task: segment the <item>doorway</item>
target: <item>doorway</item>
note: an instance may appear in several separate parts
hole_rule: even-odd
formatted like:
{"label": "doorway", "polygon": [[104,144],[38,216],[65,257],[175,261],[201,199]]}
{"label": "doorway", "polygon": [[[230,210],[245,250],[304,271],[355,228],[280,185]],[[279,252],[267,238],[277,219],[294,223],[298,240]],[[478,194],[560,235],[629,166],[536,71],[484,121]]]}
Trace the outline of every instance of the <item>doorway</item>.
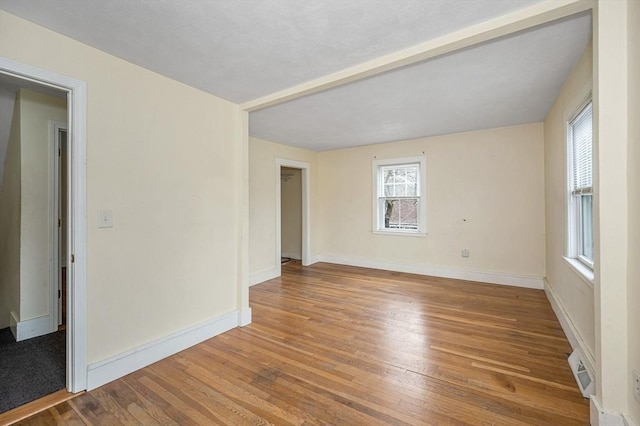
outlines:
{"label": "doorway", "polygon": [[309,227],[310,201],[310,164],[305,162],[276,158],[276,234],[275,261],[277,272],[277,276],[281,276],[282,256],[294,259],[299,258],[304,266],[311,264],[309,257],[310,237]]}
{"label": "doorway", "polygon": [[302,260],[302,170],[288,167],[281,167],[280,176],[281,174],[281,266],[293,260]]}
{"label": "doorway", "polygon": [[52,223],[51,243],[52,263],[51,270],[52,274],[51,297],[51,312],[55,314],[52,330],[62,331],[66,329],[67,271],[68,255],[68,209],[68,180],[69,176],[68,169],[68,129],[66,123],[58,122],[50,122],[53,151],[51,173],[51,179],[53,183],[51,203]]}
{"label": "doorway", "polygon": [[[60,311],[59,300],[64,290],[61,286],[62,270],[59,260],[59,235],[62,223],[60,200],[62,189],[68,186],[61,180],[61,145],[66,134],[68,113],[67,92],[5,75],[0,75],[0,95],[3,107],[0,113],[0,120],[8,132],[2,131],[0,157],[3,165],[2,169],[0,199],[0,233],[3,244],[0,250],[0,297],[3,301],[0,311],[2,374],[1,394],[6,395],[0,402],[0,411],[7,411],[34,400],[66,388],[66,338],[64,330],[59,330]],[[57,126],[58,132],[51,132]]]}
{"label": "doorway", "polygon": [[[67,210],[65,215],[67,219],[66,240],[66,260],[65,275],[67,292],[66,309],[59,309],[66,317],[66,342],[65,381],[67,392],[78,392],[87,389],[86,331],[86,254],[87,250],[86,209],[86,83],[60,74],[14,61],[0,56],[0,78],[9,78],[16,79],[23,85],[34,85],[44,90],[49,89],[63,92],[67,101],[66,130],[67,164]],[[59,318],[51,319],[53,310],[49,310],[47,326],[58,322]],[[50,298],[50,304],[54,301],[59,307],[57,298]],[[63,271],[59,267],[61,276]]]}

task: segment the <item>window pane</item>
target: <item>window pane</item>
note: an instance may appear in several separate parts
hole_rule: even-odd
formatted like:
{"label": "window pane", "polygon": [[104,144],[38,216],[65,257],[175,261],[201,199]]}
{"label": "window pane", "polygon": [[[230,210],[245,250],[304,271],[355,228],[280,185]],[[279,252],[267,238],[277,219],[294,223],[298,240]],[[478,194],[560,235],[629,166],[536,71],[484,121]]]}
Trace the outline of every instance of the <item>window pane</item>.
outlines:
{"label": "window pane", "polygon": [[385,229],[418,229],[417,199],[393,199],[385,200]]}
{"label": "window pane", "polygon": [[418,161],[401,164],[387,164],[378,166],[376,179],[377,183],[375,194],[378,199],[375,215],[374,225],[377,229],[398,230],[409,230],[416,231],[420,228],[418,224],[420,193],[420,181],[421,165]]}
{"label": "window pane", "polygon": [[396,195],[394,191],[394,185],[392,184],[385,184],[384,187],[384,196],[387,197],[395,196]]}
{"label": "window pane", "polygon": [[393,176],[394,178],[394,173],[393,169],[383,169],[384,177],[383,176],[384,182],[385,183],[393,183],[394,181]]}
{"label": "window pane", "polygon": [[400,201],[399,223],[399,227],[403,229],[417,229],[418,222],[417,205],[417,199],[404,199]]}
{"label": "window pane", "polygon": [[406,179],[407,183],[416,183],[417,181],[417,168],[412,168],[407,170]]}
{"label": "window pane", "polygon": [[397,228],[399,220],[398,209],[398,204],[399,200],[385,200],[385,228],[389,229],[390,228]]}
{"label": "window pane", "polygon": [[592,195],[584,195],[580,197],[581,199],[581,212],[580,225],[581,241],[580,254],[593,262],[593,220],[592,222],[593,214]]}

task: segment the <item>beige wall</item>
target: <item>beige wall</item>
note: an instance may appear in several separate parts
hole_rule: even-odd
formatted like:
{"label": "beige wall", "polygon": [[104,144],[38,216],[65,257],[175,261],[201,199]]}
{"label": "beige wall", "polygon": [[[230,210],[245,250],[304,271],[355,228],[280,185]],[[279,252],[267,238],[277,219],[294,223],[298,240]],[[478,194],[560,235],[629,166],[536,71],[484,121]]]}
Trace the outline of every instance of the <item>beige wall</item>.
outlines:
{"label": "beige wall", "polygon": [[316,256],[320,251],[319,201],[318,196],[319,181],[318,166],[318,153],[282,145],[254,138],[251,138],[249,151],[250,171],[249,181],[250,191],[250,221],[249,225],[250,275],[254,278],[260,276],[267,276],[277,270],[276,259],[281,254],[276,254],[276,177],[280,175],[276,173],[276,158],[310,163],[310,256]]}
{"label": "beige wall", "polygon": [[49,263],[50,215],[50,195],[49,181],[50,157],[53,153],[50,138],[49,121],[67,122],[66,99],[53,97],[20,88],[21,164],[21,216],[20,311],[20,322],[50,314],[50,268],[55,266]]}
{"label": "beige wall", "polygon": [[[236,105],[141,68],[4,12],[0,10],[0,56],[86,81],[88,93],[87,116],[87,170],[88,248],[87,307],[88,363],[93,363],[235,310],[239,308],[239,244],[241,184],[239,177],[242,115]],[[97,229],[97,210],[113,209],[115,227]]]}
{"label": "beige wall", "polygon": [[[627,301],[628,317],[627,321],[628,333],[628,354],[629,370],[634,370],[640,373],[640,224],[640,161],[640,1],[628,1],[628,29],[629,33],[627,46],[629,66],[628,73],[628,120],[629,128],[627,165],[628,169],[629,222],[628,255],[629,261],[627,282],[628,288]],[[628,376],[629,383],[628,404],[628,412],[636,424],[640,425],[640,402],[634,399],[633,382]]]}
{"label": "beige wall", "polygon": [[597,124],[594,131],[597,162],[595,232],[596,261],[595,266],[595,289],[597,380],[596,399],[604,409],[624,414],[638,423],[640,410],[632,392],[632,370],[639,366],[638,349],[640,335],[638,324],[638,273],[635,265],[639,257],[637,237],[638,178],[638,119],[640,112],[638,101],[638,51],[640,47],[638,33],[638,7],[636,0],[598,2],[594,24],[594,114]]}
{"label": "beige wall", "polygon": [[[322,240],[322,254],[333,257],[390,262],[420,266],[449,268],[458,270],[501,273],[526,276],[543,277],[545,272],[544,247],[543,125],[539,123],[526,125],[426,138],[320,153]],[[372,234],[372,160],[416,156],[426,154],[427,237]],[[462,248],[470,249],[470,258],[461,258]]]}
{"label": "beige wall", "polygon": [[13,310],[19,320],[20,310],[20,236],[21,227],[20,222],[21,217],[20,210],[21,189],[20,120],[20,99],[16,95],[4,169],[3,185],[0,194],[0,328],[7,328],[10,324],[10,315]]}
{"label": "beige wall", "polygon": [[548,286],[556,297],[562,309],[566,312],[584,351],[593,365],[595,358],[594,304],[593,283],[581,277],[564,259],[567,254],[567,183],[566,166],[567,162],[566,123],[592,89],[592,71],[593,61],[591,44],[589,44],[582,56],[565,82],[559,94],[544,121],[545,144],[544,148],[545,160],[545,170],[546,274]]}
{"label": "beige wall", "polygon": [[300,169],[281,167],[281,174],[292,175],[285,179],[281,179],[281,256],[295,259],[302,259],[302,174]]}

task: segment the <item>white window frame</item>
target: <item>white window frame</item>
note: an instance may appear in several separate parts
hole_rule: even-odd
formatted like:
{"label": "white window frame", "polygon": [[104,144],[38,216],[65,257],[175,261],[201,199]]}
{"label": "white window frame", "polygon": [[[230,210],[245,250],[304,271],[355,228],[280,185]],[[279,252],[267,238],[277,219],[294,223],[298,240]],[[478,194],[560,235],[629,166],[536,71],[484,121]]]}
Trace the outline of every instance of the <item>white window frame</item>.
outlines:
{"label": "white window frame", "polygon": [[[386,159],[375,159],[372,163],[372,206],[373,210],[372,215],[372,232],[376,234],[405,235],[410,236],[426,236],[426,217],[427,213],[426,204],[426,156],[415,156],[409,157]],[[380,202],[383,185],[383,181],[381,171],[383,167],[392,166],[404,166],[413,164],[418,165],[417,194],[418,202],[417,208],[418,224],[418,229],[388,229],[384,228],[384,211]]]}
{"label": "white window frame", "polygon": [[[582,244],[582,234],[581,230],[582,220],[582,208],[581,197],[584,195],[593,195],[593,182],[591,192],[582,192],[578,194],[573,194],[573,171],[574,167],[572,123],[593,100],[590,93],[578,105],[573,111],[566,121],[566,151],[567,159],[566,163],[567,193],[566,197],[567,215],[567,260],[579,273],[592,280],[594,263],[593,259],[589,259],[579,253],[579,248]],[[592,232],[594,225],[592,222]]]}

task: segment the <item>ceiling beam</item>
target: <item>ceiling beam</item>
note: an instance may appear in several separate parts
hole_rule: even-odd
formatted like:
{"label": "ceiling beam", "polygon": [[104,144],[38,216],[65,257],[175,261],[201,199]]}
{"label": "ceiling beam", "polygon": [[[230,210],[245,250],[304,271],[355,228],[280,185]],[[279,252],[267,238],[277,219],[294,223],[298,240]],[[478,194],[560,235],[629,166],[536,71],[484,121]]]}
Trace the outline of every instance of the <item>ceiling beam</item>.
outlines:
{"label": "ceiling beam", "polygon": [[250,112],[262,109],[379,74],[489,41],[591,9],[594,7],[595,0],[547,0],[523,9],[499,17],[437,38],[327,75],[241,104],[240,109]]}

